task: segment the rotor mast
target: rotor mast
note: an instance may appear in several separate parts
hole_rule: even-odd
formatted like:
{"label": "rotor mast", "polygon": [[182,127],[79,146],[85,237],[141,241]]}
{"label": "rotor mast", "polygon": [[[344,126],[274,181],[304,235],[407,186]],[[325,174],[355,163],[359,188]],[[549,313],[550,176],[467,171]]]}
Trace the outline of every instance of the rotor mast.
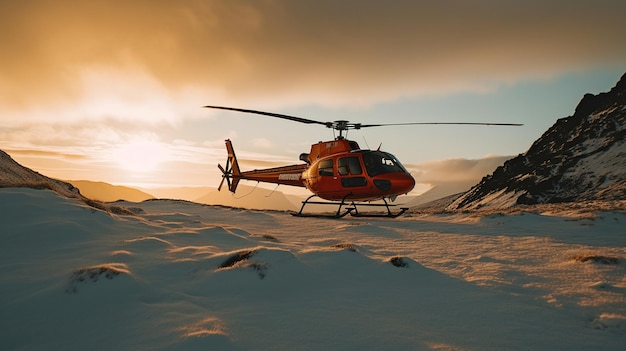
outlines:
{"label": "rotor mast", "polygon": [[333,122],[329,122],[325,125],[329,128],[331,128],[338,131],[339,135],[334,139],[339,140],[345,139],[344,138],[344,130],[345,132],[345,137],[347,137],[347,134],[348,130],[353,129],[360,129],[361,125],[360,123],[349,123],[349,121],[345,120],[338,120]]}

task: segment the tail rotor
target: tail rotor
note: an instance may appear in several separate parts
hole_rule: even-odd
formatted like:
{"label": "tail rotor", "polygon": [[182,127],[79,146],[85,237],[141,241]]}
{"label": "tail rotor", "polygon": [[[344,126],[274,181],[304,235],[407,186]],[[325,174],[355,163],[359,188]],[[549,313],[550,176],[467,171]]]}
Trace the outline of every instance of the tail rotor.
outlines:
{"label": "tail rotor", "polygon": [[241,174],[235,153],[230,140],[225,140],[228,156],[225,167],[218,163],[218,167],[222,174],[222,179],[218,188],[220,192],[225,180],[228,187],[229,191],[235,193],[236,189],[241,178]]}
{"label": "tail rotor", "polygon": [[226,168],[222,167],[221,164],[218,164],[218,167],[222,173],[222,179],[218,188],[218,191],[222,191],[221,190],[225,180],[229,189],[230,189],[231,185],[232,171],[229,166],[229,160],[227,160],[226,164]]}

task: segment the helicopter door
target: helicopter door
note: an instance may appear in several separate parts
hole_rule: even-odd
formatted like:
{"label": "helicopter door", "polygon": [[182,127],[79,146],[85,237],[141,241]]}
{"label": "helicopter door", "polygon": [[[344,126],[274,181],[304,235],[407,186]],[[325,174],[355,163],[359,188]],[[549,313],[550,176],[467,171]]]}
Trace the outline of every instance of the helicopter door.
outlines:
{"label": "helicopter door", "polygon": [[319,161],[317,170],[316,175],[317,180],[315,181],[316,187],[318,192],[327,194],[331,194],[340,189],[339,180],[335,171],[333,159],[327,159]]}
{"label": "helicopter door", "polygon": [[367,184],[367,179],[362,175],[363,173],[361,165],[358,157],[352,156],[350,157],[344,157],[338,159],[338,173],[341,178],[341,182],[342,186],[346,188],[366,186]]}

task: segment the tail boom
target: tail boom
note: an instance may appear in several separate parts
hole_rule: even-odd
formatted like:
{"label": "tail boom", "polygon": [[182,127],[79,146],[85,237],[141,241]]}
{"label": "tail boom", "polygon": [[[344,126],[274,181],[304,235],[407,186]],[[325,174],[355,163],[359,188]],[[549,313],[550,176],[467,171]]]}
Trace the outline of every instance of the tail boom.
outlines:
{"label": "tail boom", "polygon": [[304,164],[294,165],[271,168],[242,172],[239,179],[255,180],[255,181],[286,185],[302,187],[305,186],[302,180],[302,172],[308,168],[308,165]]}
{"label": "tail boom", "polygon": [[[229,190],[235,194],[240,179],[248,180],[301,187],[305,187],[302,177],[302,172],[308,168],[308,164],[301,164],[241,172],[231,141],[228,138],[225,142],[228,156],[225,169],[218,164],[218,168],[222,171],[223,175],[222,177],[227,181]],[[218,189],[221,189],[222,183]]]}

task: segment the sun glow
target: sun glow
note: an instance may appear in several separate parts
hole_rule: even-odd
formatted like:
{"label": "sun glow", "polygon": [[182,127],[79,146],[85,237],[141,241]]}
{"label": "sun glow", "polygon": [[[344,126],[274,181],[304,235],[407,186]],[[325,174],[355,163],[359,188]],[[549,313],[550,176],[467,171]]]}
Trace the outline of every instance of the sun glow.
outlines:
{"label": "sun glow", "polygon": [[114,152],[114,158],[120,168],[127,171],[135,173],[150,172],[157,170],[159,166],[167,157],[167,149],[162,145],[156,142],[148,141],[136,141],[118,146]]}

